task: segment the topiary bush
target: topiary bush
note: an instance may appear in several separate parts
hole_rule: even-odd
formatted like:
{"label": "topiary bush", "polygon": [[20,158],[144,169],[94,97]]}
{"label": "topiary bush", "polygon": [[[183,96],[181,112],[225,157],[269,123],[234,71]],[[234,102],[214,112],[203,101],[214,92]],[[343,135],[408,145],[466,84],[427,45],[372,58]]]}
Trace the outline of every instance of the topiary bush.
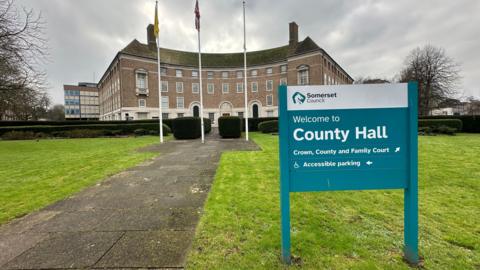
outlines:
{"label": "topiary bush", "polygon": [[278,120],[273,120],[269,121],[261,122],[258,126],[258,130],[262,132],[263,133],[278,133]]}
{"label": "topiary bush", "polygon": [[211,120],[207,118],[204,118],[204,133],[207,134],[211,132]]}
{"label": "topiary bush", "polygon": [[[259,131],[258,126],[261,123],[267,121],[278,120],[278,117],[263,117],[259,118],[249,118],[248,121],[249,131]],[[242,119],[242,130],[245,131],[245,119]]]}
{"label": "topiary bush", "polygon": [[242,120],[240,117],[236,116],[223,116],[225,117],[221,117],[218,119],[219,129],[219,133],[222,138],[239,138],[241,137],[242,127]]}
{"label": "topiary bush", "polygon": [[[428,127],[430,127],[433,131],[434,132],[440,127],[447,127],[451,129],[455,129],[455,131],[462,131],[462,128],[463,124],[461,120],[457,119],[419,119],[418,124],[419,128]],[[441,129],[444,130],[446,129]]]}
{"label": "topiary bush", "polygon": [[199,117],[185,117],[181,118],[178,118],[173,120],[172,125],[173,134],[176,139],[196,139],[201,137],[201,121]]}

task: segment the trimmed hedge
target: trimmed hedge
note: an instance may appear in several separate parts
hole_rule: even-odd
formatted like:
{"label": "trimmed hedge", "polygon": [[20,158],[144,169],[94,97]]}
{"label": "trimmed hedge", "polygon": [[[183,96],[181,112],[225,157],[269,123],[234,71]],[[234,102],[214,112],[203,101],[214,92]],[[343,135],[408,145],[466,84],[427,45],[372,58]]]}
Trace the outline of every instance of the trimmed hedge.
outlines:
{"label": "trimmed hedge", "polygon": [[[157,119],[149,119],[145,120],[128,120],[130,121],[122,120],[107,121],[91,120],[75,120],[53,121],[0,121],[0,127],[28,126],[57,126],[80,125],[91,125],[114,124],[128,124],[151,123],[157,123],[160,121]],[[163,123],[169,125],[169,121],[174,119],[163,119]]]}
{"label": "trimmed hedge", "polygon": [[239,138],[241,137],[242,127],[242,120],[240,117],[234,116],[226,116],[218,118],[219,129],[219,133],[222,138]]}
{"label": "trimmed hedge", "polygon": [[480,133],[480,115],[474,116],[476,115],[463,115],[459,116],[429,116],[420,118],[423,120],[434,119],[457,119],[462,121],[463,125],[461,131],[467,133]]}
{"label": "trimmed hedge", "polygon": [[[261,118],[249,118],[248,121],[249,131],[255,132],[253,131],[259,131],[258,126],[261,123],[267,121],[278,120],[278,117],[263,117]],[[242,131],[245,131],[245,119],[242,118]]]}
{"label": "trimmed hedge", "polygon": [[205,134],[209,134],[210,133],[212,128],[211,121],[209,118],[204,118],[204,132]]}
{"label": "trimmed hedge", "polygon": [[273,121],[268,121],[262,122],[258,125],[258,129],[263,133],[277,133],[278,131],[278,120],[271,120]]}
{"label": "trimmed hedge", "polygon": [[[59,126],[29,126],[7,127],[0,127],[0,136],[6,133],[14,131],[23,132],[44,133],[42,134],[50,135],[56,137],[68,137],[69,132],[76,130],[98,130],[103,132],[104,136],[121,135],[125,135],[134,134],[134,131],[138,129],[142,129],[156,132],[158,135],[159,129],[158,121],[155,123],[143,123],[113,124],[91,125],[81,125]],[[164,135],[168,135],[171,131],[169,127],[165,124],[163,125],[164,131]]]}
{"label": "trimmed hedge", "polygon": [[447,127],[451,129],[455,129],[457,131],[462,131],[462,127],[463,125],[461,120],[457,119],[420,119],[418,122],[419,129],[420,128],[428,127],[432,129],[437,129],[441,127]]}
{"label": "trimmed hedge", "polygon": [[173,134],[176,139],[196,139],[201,137],[201,121],[199,117],[184,117],[182,118],[178,118],[174,120],[172,125],[173,129]]}

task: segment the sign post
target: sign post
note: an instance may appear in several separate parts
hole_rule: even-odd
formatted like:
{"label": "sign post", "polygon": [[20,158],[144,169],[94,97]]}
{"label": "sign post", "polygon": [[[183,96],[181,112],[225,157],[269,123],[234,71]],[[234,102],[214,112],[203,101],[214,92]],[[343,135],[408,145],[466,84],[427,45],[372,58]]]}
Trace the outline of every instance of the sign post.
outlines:
{"label": "sign post", "polygon": [[403,84],[352,85],[318,86],[279,86],[280,193],[282,246],[282,260],[289,265],[291,261],[290,215],[290,192],[303,192],[347,190],[404,189],[404,224],[405,258],[411,263],[418,264],[418,159],[417,124],[417,83]]}

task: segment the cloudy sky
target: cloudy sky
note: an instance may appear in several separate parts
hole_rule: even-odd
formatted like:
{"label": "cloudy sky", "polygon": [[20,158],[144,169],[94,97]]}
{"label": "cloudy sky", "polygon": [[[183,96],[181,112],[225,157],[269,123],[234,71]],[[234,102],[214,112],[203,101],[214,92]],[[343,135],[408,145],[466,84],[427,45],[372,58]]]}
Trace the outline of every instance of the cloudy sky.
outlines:
{"label": "cloudy sky", "polygon": [[[400,1],[352,0],[276,0],[247,0],[247,35],[249,51],[285,45],[288,41],[288,23],[295,20],[300,26],[300,39],[309,36],[328,52],[353,77],[371,77],[392,78],[399,72],[409,51],[416,47],[428,44],[443,47],[449,56],[455,59],[462,67],[462,80],[458,96],[480,96],[480,87],[477,82],[480,75],[480,0],[404,0]],[[16,0],[17,4],[42,13],[47,23],[51,61],[46,66],[50,87],[50,93],[55,103],[63,103],[62,84],[75,84],[80,81],[91,81],[99,79],[117,52],[135,38],[142,42],[146,41],[146,25],[153,22],[155,0]],[[242,50],[242,0],[199,0],[202,17],[202,46],[205,52],[233,52]],[[160,0],[161,39],[162,47],[192,51],[196,50],[196,33],[194,27],[194,0]]]}

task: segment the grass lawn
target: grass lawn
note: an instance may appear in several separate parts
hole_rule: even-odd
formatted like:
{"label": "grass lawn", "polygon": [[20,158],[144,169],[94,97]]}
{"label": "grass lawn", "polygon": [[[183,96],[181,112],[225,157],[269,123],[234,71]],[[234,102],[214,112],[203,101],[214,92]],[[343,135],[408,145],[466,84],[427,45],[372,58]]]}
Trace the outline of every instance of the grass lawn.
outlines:
{"label": "grass lawn", "polygon": [[114,174],[155,156],[155,153],[140,153],[133,150],[158,142],[158,137],[148,136],[135,138],[68,139],[30,141],[0,141],[0,224],[38,209],[64,198],[89,186],[110,175]]}
{"label": "grass lawn", "polygon": [[[263,152],[231,152],[223,154],[216,178],[207,202],[188,261],[189,269],[280,269],[285,268],[280,261],[280,227],[279,204],[278,140],[276,136],[257,134],[252,134],[253,139],[263,148]],[[399,190],[375,191],[296,193],[292,195],[292,254],[298,259],[293,268],[312,269],[408,269],[409,267],[402,259],[403,231],[403,191]],[[419,212],[420,254],[424,259],[424,269],[480,269],[480,135],[461,134],[456,136],[419,137]]]}

